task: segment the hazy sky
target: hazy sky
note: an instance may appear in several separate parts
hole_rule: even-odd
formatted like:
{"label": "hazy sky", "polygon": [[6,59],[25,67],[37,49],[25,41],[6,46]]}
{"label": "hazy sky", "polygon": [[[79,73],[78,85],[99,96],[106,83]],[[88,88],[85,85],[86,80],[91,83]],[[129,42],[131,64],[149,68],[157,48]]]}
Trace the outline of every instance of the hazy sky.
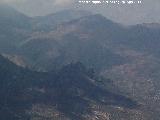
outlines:
{"label": "hazy sky", "polygon": [[[120,23],[127,24],[132,24],[148,22],[160,22],[160,0],[141,0],[142,2],[142,4],[127,5],[94,5],[78,4],[78,0],[77,1],[75,0],[0,0],[2,4],[2,2],[4,2],[9,4],[13,6],[19,10],[31,16],[36,16],[43,15],[56,12],[57,11],[64,9],[72,8],[79,9],[86,9],[97,13],[101,13],[102,14],[108,18]],[[138,0],[134,0],[136,1]]]}

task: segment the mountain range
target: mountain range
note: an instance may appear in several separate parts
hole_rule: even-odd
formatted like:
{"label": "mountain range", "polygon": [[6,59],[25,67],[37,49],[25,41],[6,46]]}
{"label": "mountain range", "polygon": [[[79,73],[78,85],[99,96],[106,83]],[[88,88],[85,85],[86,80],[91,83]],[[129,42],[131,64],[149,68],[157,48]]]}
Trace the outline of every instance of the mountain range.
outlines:
{"label": "mountain range", "polygon": [[6,5],[0,5],[0,62],[0,95],[3,96],[0,100],[0,118],[7,120],[54,120],[52,119],[61,120],[93,120],[97,119],[104,120],[158,120],[160,109],[160,80],[160,58],[159,53],[160,49],[159,45],[160,37],[160,24],[156,23],[147,23],[129,26],[124,26],[114,22],[100,15],[80,10],[68,10],[59,12],[45,16],[31,18]]}

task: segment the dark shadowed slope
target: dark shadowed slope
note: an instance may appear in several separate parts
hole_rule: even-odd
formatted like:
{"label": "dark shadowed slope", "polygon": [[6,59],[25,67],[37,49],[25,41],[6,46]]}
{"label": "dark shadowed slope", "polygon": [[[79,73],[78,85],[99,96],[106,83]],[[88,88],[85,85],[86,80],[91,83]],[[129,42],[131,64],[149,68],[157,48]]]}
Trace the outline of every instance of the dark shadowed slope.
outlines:
{"label": "dark shadowed slope", "polygon": [[[0,56],[0,95],[4,97],[0,97],[0,119],[11,120],[17,120],[36,119],[40,118],[41,119],[48,118],[52,119],[56,118],[56,115],[47,115],[48,111],[46,107],[46,114],[42,113],[34,113],[36,109],[42,110],[41,109],[42,106],[48,106],[52,108],[53,106],[53,113],[57,111],[60,114],[57,120],[61,117],[73,119],[87,119],[84,115],[92,115],[93,110],[92,106],[104,106],[104,108],[100,108],[97,110],[101,110],[105,109],[105,106],[118,106],[131,109],[136,107],[137,103],[126,97],[109,92],[97,85],[94,79],[90,75],[88,71],[81,63],[71,64],[63,68],[55,73],[40,73],[31,71],[18,67],[12,63]],[[33,109],[37,105],[41,106],[40,108]]]}

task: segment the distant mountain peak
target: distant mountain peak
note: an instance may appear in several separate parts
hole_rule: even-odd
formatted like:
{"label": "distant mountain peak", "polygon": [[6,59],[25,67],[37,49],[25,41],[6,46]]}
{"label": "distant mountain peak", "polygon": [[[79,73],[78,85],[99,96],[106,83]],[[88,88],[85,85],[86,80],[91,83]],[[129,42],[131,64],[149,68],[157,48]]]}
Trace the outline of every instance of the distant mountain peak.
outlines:
{"label": "distant mountain peak", "polygon": [[62,24],[60,23],[68,22],[73,20],[78,19],[85,16],[87,16],[93,14],[87,11],[81,10],[67,9],[69,10],[65,10],[54,13],[44,16],[35,17],[33,21],[36,24],[36,28],[44,30],[44,29],[46,30],[45,28],[49,29],[53,29],[57,24]]}
{"label": "distant mountain peak", "polygon": [[8,30],[11,30],[11,28],[29,28],[30,24],[30,22],[31,18],[25,15],[12,7],[6,4],[0,4],[0,24],[1,28],[5,28],[4,29],[8,28]]}
{"label": "distant mountain peak", "polygon": [[28,16],[26,16],[22,13],[17,10],[11,6],[7,4],[0,4],[0,16],[3,17],[1,16],[8,17],[16,17],[18,15],[19,17],[19,15],[27,17]]}
{"label": "distant mountain peak", "polygon": [[106,27],[109,28],[117,28],[121,26],[119,24],[114,22],[99,14],[91,14],[93,15],[84,16],[78,19],[73,20],[67,23],[64,24],[69,25],[71,24],[74,25],[81,27],[83,27],[87,29],[93,29],[98,30],[96,29],[102,30],[106,28]]}
{"label": "distant mountain peak", "polygon": [[91,12],[83,10],[69,9],[65,10],[59,11],[55,13],[49,14],[46,16],[64,16],[68,15],[73,16],[73,15],[77,16],[81,16],[79,17],[83,16],[87,16],[93,14]]}
{"label": "distant mountain peak", "polygon": [[99,14],[95,14],[93,15],[85,16],[80,19],[80,21],[91,22],[89,23],[94,22],[101,23],[105,22],[114,23],[110,20],[109,20],[105,17]]}

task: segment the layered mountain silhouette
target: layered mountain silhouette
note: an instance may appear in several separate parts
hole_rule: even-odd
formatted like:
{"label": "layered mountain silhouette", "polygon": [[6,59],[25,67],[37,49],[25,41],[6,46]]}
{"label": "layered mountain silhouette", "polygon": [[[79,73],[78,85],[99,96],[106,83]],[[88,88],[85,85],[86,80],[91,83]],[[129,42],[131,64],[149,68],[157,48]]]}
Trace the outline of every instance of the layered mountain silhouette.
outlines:
{"label": "layered mountain silhouette", "polygon": [[80,18],[86,16],[93,14],[91,13],[86,11],[80,10],[63,10],[65,11],[56,12],[58,13],[50,14],[45,16],[41,16],[33,18],[33,20],[32,20],[35,27],[34,26],[34,30],[49,31],[55,29],[56,25],[59,24],[66,22],[68,22],[72,20]]}
{"label": "layered mountain silhouette", "polygon": [[31,18],[26,16],[7,5],[0,5],[0,64],[0,96],[0,119],[9,120],[42,120],[46,119],[67,120],[92,120],[96,119],[105,120],[159,120],[160,105],[159,98],[160,84],[159,80],[160,76],[159,72],[160,68],[159,48],[160,28],[158,23],[148,23],[130,26],[124,26],[114,22],[98,14],[94,14],[86,11],[78,10],[67,10],[45,16]]}

